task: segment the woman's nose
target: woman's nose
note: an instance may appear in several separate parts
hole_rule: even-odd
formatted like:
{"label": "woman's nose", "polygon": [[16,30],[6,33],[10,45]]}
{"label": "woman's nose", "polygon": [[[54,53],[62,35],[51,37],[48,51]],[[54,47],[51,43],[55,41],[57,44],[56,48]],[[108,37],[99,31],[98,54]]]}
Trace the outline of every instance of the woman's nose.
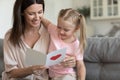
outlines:
{"label": "woman's nose", "polygon": [[39,14],[35,14],[35,19],[39,19],[40,17],[40,15]]}

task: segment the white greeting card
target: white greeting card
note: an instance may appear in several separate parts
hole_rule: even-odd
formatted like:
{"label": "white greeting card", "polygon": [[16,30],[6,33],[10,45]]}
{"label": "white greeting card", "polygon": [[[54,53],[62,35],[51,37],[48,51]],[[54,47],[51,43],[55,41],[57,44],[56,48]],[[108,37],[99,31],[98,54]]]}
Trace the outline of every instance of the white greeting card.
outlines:
{"label": "white greeting card", "polygon": [[42,65],[49,66],[57,64],[64,60],[66,53],[66,48],[61,48],[63,49],[56,50],[47,54],[47,55],[41,52],[31,49],[27,49],[26,54],[26,58],[25,63],[28,65],[26,66],[33,65]]}

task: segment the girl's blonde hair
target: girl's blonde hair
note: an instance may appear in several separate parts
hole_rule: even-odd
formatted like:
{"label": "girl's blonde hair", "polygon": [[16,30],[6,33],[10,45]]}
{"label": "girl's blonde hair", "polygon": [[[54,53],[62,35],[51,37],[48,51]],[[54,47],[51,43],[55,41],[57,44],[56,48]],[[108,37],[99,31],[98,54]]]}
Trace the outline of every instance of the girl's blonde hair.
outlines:
{"label": "girl's blonde hair", "polygon": [[72,22],[76,27],[76,31],[79,30],[80,30],[80,40],[79,38],[80,42],[80,45],[79,46],[82,52],[83,52],[84,48],[85,50],[86,42],[86,22],[84,16],[78,12],[78,11],[71,8],[67,8],[69,9],[62,9],[59,13],[58,18],[63,18],[63,20],[68,20],[72,21]]}

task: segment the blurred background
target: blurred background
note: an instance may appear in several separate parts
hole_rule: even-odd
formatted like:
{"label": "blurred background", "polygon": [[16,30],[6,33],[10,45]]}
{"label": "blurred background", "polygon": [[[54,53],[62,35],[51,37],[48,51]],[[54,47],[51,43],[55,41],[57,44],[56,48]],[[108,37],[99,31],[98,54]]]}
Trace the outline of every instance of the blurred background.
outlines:
{"label": "blurred background", "polygon": [[[45,0],[45,15],[43,15],[54,23],[57,24],[57,18],[59,10],[66,8],[73,8],[77,10],[83,14],[85,16],[87,24],[87,37],[111,37],[115,36],[116,37],[120,36],[120,0]],[[13,7],[15,0],[0,0],[0,38],[4,38],[6,31],[12,27],[12,15]]]}

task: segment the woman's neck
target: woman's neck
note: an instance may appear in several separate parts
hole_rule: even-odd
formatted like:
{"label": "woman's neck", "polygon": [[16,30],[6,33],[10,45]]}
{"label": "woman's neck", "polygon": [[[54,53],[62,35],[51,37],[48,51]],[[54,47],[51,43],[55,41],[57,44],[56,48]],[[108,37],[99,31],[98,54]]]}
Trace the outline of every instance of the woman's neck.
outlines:
{"label": "woman's neck", "polygon": [[39,31],[40,27],[38,28],[28,28],[26,29],[24,34],[23,37],[26,44],[32,48],[36,42],[36,40],[37,42],[40,37]]}
{"label": "woman's neck", "polygon": [[31,35],[35,33],[38,33],[40,28],[41,27],[27,27],[25,31],[25,33],[31,34]]}

